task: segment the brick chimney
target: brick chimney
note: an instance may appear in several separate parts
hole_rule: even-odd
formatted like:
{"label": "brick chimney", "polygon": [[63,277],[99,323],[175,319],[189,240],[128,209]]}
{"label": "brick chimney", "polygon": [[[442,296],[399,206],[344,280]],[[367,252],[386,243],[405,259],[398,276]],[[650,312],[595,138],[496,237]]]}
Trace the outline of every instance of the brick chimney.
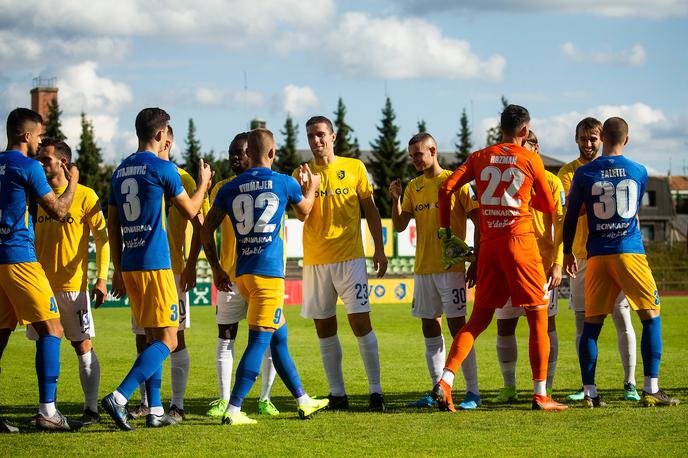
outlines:
{"label": "brick chimney", "polygon": [[40,114],[45,122],[48,116],[50,104],[55,100],[57,100],[58,93],[58,89],[56,86],[56,78],[42,78],[38,77],[33,79],[33,87],[30,92],[31,94],[31,109]]}

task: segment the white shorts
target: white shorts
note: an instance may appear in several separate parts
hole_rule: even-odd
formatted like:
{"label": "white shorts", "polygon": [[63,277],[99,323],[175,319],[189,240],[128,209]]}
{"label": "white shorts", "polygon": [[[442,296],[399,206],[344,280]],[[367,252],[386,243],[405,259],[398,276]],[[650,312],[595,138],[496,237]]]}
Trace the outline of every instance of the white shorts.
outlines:
{"label": "white shorts", "polygon": [[227,292],[219,291],[217,295],[216,318],[216,323],[219,325],[227,325],[237,323],[247,317],[248,303],[238,292],[235,284],[234,289],[236,290]]}
{"label": "white shorts", "polygon": [[[175,284],[179,301],[179,326],[178,330],[182,331],[190,327],[190,316],[189,293],[182,292],[180,275],[174,273]],[[132,328],[132,332],[137,335],[145,335],[145,330],[137,324],[133,316],[131,317]]]}
{"label": "white shorts", "polygon": [[[587,260],[581,259],[577,259],[578,270],[575,278],[570,278],[570,297],[569,308],[575,312],[585,312],[585,277],[587,262]],[[614,309],[629,307],[629,304],[622,290],[615,300]]]}
{"label": "white shorts", "polygon": [[338,263],[303,266],[303,303],[300,316],[310,319],[327,319],[336,315],[336,304],[338,295],[344,304],[348,314],[370,312],[369,293],[365,259],[360,258]]}
{"label": "white shorts", "polygon": [[412,315],[422,319],[431,319],[439,317],[445,314],[447,318],[466,317],[466,291],[465,274],[461,272],[442,272],[444,273],[422,274],[414,275],[414,292],[412,304]]}
{"label": "white shorts", "polygon": [[[518,318],[526,315],[524,307],[514,307],[510,299],[509,299],[503,308],[497,308],[495,311],[496,319],[502,320]],[[548,317],[553,317],[557,315],[558,311],[558,293],[557,288],[548,291],[549,285],[549,281],[545,287],[546,292],[543,297],[549,301],[548,306]]]}
{"label": "white shorts", "polygon": [[[90,339],[95,336],[95,330],[91,312],[89,295],[87,291],[75,292],[58,292],[54,293],[60,314],[61,323],[64,329],[64,335],[70,342],[76,342]],[[26,334],[30,340],[38,340],[38,335],[32,325],[27,325]]]}

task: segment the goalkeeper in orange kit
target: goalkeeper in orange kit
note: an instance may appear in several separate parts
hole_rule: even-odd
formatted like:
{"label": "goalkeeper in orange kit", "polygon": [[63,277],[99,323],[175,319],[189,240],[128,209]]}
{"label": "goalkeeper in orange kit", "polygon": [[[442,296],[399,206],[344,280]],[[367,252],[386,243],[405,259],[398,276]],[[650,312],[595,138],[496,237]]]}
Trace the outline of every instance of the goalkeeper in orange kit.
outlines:
{"label": "goalkeeper in orange kit", "polygon": [[456,241],[449,228],[451,194],[467,183],[475,179],[480,207],[479,215],[481,242],[478,257],[476,292],[474,309],[468,321],[454,338],[441,379],[433,388],[432,394],[441,410],[454,410],[451,393],[454,376],[459,366],[471,349],[475,340],[490,324],[496,308],[500,308],[511,298],[513,306],[524,307],[530,328],[529,351],[534,384],[532,408],[536,410],[562,410],[568,407],[553,401],[546,393],[546,381],[549,351],[547,303],[543,298],[547,282],[533,229],[531,207],[550,214],[554,206],[541,157],[521,146],[529,134],[530,117],[526,108],[509,104],[501,115],[502,142],[476,152],[448,178],[438,193],[440,227],[438,234],[445,242],[445,252],[450,252]]}

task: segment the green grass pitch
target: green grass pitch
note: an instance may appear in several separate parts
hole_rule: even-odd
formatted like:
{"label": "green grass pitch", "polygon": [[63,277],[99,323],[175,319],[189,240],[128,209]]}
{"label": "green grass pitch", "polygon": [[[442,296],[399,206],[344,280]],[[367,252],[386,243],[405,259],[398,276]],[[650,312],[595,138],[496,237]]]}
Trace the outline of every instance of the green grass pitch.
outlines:
{"label": "green grass pitch", "polygon": [[[664,298],[662,319],[664,343],[660,385],[685,403],[675,408],[645,408],[620,400],[623,380],[613,324],[608,319],[600,340],[597,384],[609,407],[592,411],[574,406],[566,412],[534,412],[530,410],[531,381],[527,353],[527,325],[524,319],[519,325],[519,369],[517,375],[521,402],[506,407],[490,404],[502,383],[496,359],[494,323],[476,342],[483,407],[477,411],[446,413],[405,407],[430,388],[419,321],[410,316],[408,305],[376,305],[371,315],[379,342],[383,385],[388,411],[383,414],[367,414],[367,382],[354,338],[340,309],[340,333],[344,354],[344,374],[352,408],[350,413],[321,413],[309,421],[298,420],[294,404],[282,382],[277,379],[272,399],[283,414],[273,419],[256,416],[259,379],[243,408],[260,423],[254,427],[229,428],[203,416],[209,402],[217,397],[215,360],[216,330],[212,308],[194,308],[187,340],[191,358],[191,369],[186,402],[187,420],[180,426],[148,431],[141,420],[132,422],[137,429],[131,433],[119,432],[104,412],[102,423],[75,433],[60,434],[38,433],[25,426],[19,435],[0,435],[0,456],[196,456],[331,456],[427,456],[490,455],[513,456],[590,456],[685,455],[688,445],[688,353],[685,348],[688,313],[687,298]],[[19,329],[12,337],[3,357],[0,381],[0,412],[16,424],[37,411],[37,392],[34,367],[34,346]],[[128,309],[102,309],[94,312],[97,336],[93,341],[102,367],[101,396],[114,389],[133,363],[135,349]],[[318,397],[328,394],[313,324],[299,317],[297,307],[287,307],[291,349],[307,392]],[[558,400],[581,385],[575,352],[573,314],[562,300],[558,320],[560,351],[554,394]],[[62,368],[58,389],[58,406],[66,415],[79,416],[83,404],[76,359],[68,342],[62,342]],[[634,315],[638,347],[637,380],[642,386],[642,361],[640,355],[640,323]],[[241,323],[236,354],[241,355],[248,331],[245,322]],[[168,362],[163,378],[163,397],[166,407],[170,396]],[[460,399],[464,388],[461,375],[456,378],[454,397]]]}

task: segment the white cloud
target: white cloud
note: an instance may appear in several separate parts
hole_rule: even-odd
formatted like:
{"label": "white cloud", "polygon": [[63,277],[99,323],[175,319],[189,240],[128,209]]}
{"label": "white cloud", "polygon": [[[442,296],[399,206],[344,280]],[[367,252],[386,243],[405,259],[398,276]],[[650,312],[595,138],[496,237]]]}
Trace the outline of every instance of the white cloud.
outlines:
{"label": "white cloud", "polygon": [[307,113],[318,109],[320,105],[319,101],[313,89],[307,86],[301,87],[290,84],[283,88],[280,101],[282,110],[296,117],[301,116]]}
{"label": "white cloud", "polygon": [[[685,140],[688,136],[688,113],[669,117],[661,110],[642,103],[636,103],[627,105],[600,105],[581,112],[573,111],[543,118],[533,118],[531,126],[538,136],[543,154],[556,157],[565,161],[573,160],[579,154],[575,141],[575,127],[580,120],[589,115],[603,121],[612,116],[620,116],[629,123],[629,143],[624,151],[630,158],[646,165],[651,169],[665,173],[671,156],[675,166],[685,153]],[[486,126],[494,125],[495,119],[484,121]]]}
{"label": "white cloud", "polygon": [[266,107],[266,100],[264,95],[260,92],[249,90],[242,91],[217,88],[200,87],[195,89],[194,94],[194,101],[202,106],[220,108],[224,107],[228,108],[241,107],[260,109]]}
{"label": "white cloud", "polygon": [[531,14],[540,12],[546,13],[579,15],[583,13],[600,16],[617,17],[663,18],[688,15],[688,2],[684,0],[655,0],[651,4],[643,0],[581,0],[574,2],[567,0],[523,0],[516,2],[512,0],[464,0],[460,2],[453,0],[401,0],[403,8],[416,14],[438,13],[443,11],[452,10],[467,12],[478,12],[487,11]]}
{"label": "white cloud", "polygon": [[79,113],[84,110],[87,114],[104,112],[112,114],[117,113],[126,104],[132,101],[133,97],[130,89],[126,84],[113,81],[108,78],[102,77],[97,74],[98,64],[90,60],[79,64],[66,67],[60,70],[58,74],[58,80],[60,103],[65,113]]}
{"label": "white cloud", "polygon": [[341,69],[351,76],[390,79],[430,78],[466,79],[471,78],[497,80],[502,78],[506,60],[501,55],[495,55],[482,60],[471,51],[470,45],[467,41],[444,37],[438,27],[422,19],[406,19],[394,17],[374,18],[365,13],[346,13],[339,22],[339,26],[330,32],[326,42],[330,55]]}
{"label": "white cloud", "polygon": [[586,52],[579,49],[572,42],[567,42],[562,45],[562,51],[565,56],[577,62],[584,62],[598,64],[607,64],[629,66],[639,66],[645,63],[647,56],[645,49],[640,44],[634,44],[631,48],[622,50],[617,52],[607,51],[594,51]]}

